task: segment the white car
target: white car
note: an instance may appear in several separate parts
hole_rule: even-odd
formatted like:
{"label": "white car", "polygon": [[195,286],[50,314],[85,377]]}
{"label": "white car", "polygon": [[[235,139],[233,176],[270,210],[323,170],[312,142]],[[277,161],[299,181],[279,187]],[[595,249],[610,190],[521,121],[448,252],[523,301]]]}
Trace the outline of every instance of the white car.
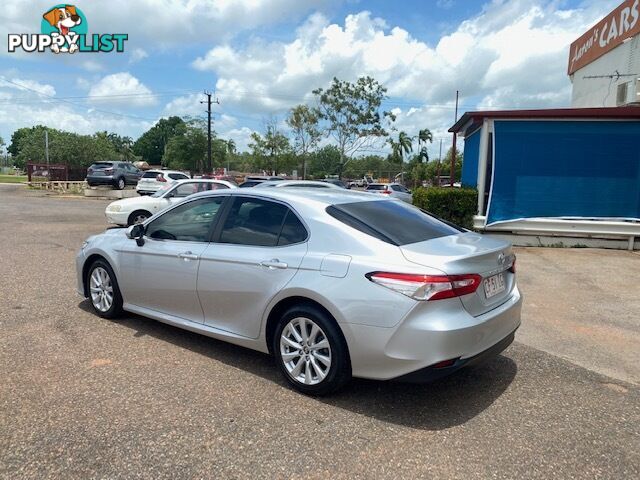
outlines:
{"label": "white car", "polygon": [[162,188],[179,180],[190,179],[189,175],[179,171],[169,170],[147,170],[138,181],[136,191],[141,195],[153,194]]}
{"label": "white car", "polygon": [[412,205],[412,192],[402,185],[395,183],[370,183],[365,190],[368,193],[379,194],[383,194],[395,199],[403,201]]}
{"label": "white car", "polygon": [[284,181],[268,181],[258,184],[253,188],[279,188],[283,187],[292,188],[316,188],[333,189],[344,190],[336,185],[331,183],[319,181],[301,180],[286,180]]}
{"label": "white car", "polygon": [[179,180],[165,186],[152,195],[132,198],[128,198],[112,202],[106,207],[105,214],[108,222],[117,225],[127,226],[141,223],[154,214],[194,193],[223,189],[234,189],[238,187],[228,181],[209,179],[190,179],[186,180]]}

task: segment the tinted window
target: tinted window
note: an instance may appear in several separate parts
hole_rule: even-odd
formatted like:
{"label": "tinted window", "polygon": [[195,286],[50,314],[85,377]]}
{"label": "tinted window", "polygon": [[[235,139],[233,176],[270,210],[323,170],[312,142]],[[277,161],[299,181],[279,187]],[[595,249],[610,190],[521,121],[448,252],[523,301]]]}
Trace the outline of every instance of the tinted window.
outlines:
{"label": "tinted window", "polygon": [[213,222],[225,197],[215,197],[213,198],[199,199],[179,206],[171,210],[150,223],[146,229],[146,235],[150,238],[162,240],[173,240],[199,242],[208,242],[209,232]]}
{"label": "tinted window", "polygon": [[396,191],[399,192],[403,190],[397,185],[391,185],[390,188],[394,191]]}
{"label": "tinted window", "polygon": [[146,171],[142,176],[142,178],[156,178],[158,174],[158,172],[154,171]]}
{"label": "tinted window", "polygon": [[[289,209],[284,205],[266,200],[249,198],[236,197],[223,227],[220,239],[221,243],[261,246],[276,246],[283,227],[284,221]],[[293,243],[286,238],[292,238],[293,233],[283,240],[284,244]]]}
{"label": "tinted window", "polygon": [[171,197],[177,198],[181,198],[197,193],[201,192],[229,188],[225,185],[216,183],[208,182],[185,182],[174,188],[171,193]]}
{"label": "tinted window", "polygon": [[290,245],[304,241],[307,237],[307,232],[304,226],[296,215],[290,210],[288,210],[280,235],[278,242],[278,246]]}
{"label": "tinted window", "polygon": [[170,173],[169,175],[168,173],[169,178],[173,179],[174,180],[185,179],[189,178],[186,175],[177,173]]}
{"label": "tinted window", "polygon": [[246,181],[239,185],[240,188],[244,188],[253,187],[258,184],[262,182],[259,181]]}
{"label": "tinted window", "polygon": [[335,218],[358,230],[388,243],[396,245],[404,245],[428,240],[440,237],[457,234],[465,230],[447,224],[422,211],[417,208],[398,201],[368,201],[335,205],[327,207],[326,211]]}
{"label": "tinted window", "polygon": [[377,184],[373,185],[369,185],[367,188],[367,190],[377,190],[375,191],[381,190],[385,190],[385,185],[380,184]]}
{"label": "tinted window", "polygon": [[90,166],[92,167],[89,168],[95,169],[99,169],[110,168],[113,166],[112,162],[97,162]]}
{"label": "tinted window", "polygon": [[301,188],[332,188],[330,187],[325,185],[311,184],[306,184],[302,183],[304,184],[291,184],[283,185],[288,188],[290,187]]}

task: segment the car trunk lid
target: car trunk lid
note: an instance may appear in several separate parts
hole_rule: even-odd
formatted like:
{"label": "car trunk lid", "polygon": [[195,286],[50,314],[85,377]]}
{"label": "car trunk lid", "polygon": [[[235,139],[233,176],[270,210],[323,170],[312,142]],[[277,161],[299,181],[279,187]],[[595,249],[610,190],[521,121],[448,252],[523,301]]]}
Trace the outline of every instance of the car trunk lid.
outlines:
{"label": "car trunk lid", "polygon": [[450,235],[416,243],[400,246],[403,256],[409,261],[424,266],[438,269],[449,275],[478,274],[482,277],[481,286],[473,293],[459,297],[465,309],[473,316],[477,316],[487,312],[497,307],[509,298],[515,285],[515,275],[510,269],[515,258],[512,252],[511,246],[508,242],[470,232],[454,235]]}

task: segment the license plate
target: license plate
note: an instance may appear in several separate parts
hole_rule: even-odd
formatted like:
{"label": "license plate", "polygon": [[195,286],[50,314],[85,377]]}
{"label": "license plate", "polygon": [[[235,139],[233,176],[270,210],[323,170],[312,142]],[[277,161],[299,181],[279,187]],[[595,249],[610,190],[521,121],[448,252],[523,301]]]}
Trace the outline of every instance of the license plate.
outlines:
{"label": "license plate", "polygon": [[506,287],[503,273],[499,273],[499,274],[491,276],[484,280],[483,284],[486,298],[490,298],[504,291]]}

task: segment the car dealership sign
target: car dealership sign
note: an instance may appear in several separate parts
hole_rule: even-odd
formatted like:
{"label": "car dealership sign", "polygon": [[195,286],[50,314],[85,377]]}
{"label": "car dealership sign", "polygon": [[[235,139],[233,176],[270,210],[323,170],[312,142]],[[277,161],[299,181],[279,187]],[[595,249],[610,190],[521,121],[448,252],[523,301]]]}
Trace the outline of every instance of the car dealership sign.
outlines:
{"label": "car dealership sign", "polygon": [[616,47],[628,39],[640,33],[640,0],[625,0],[624,2],[592,28],[571,44],[568,68],[568,74],[570,75]]}

